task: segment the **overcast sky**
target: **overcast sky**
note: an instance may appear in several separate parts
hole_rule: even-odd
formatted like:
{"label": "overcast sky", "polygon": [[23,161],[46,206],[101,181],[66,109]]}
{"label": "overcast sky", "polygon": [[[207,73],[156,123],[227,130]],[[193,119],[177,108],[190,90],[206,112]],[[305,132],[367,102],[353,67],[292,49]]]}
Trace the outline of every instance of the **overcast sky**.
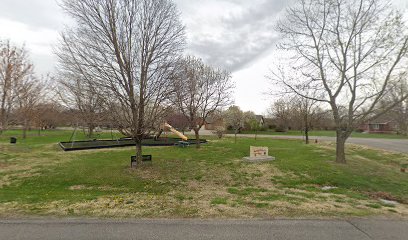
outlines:
{"label": "overcast sky", "polygon": [[[271,99],[262,93],[271,87],[265,77],[269,73],[269,68],[278,57],[275,48],[279,36],[273,32],[273,26],[276,20],[285,8],[293,0],[175,0],[182,14],[182,20],[186,26],[188,41],[188,47],[187,52],[194,54],[202,58],[208,63],[226,68],[232,72],[233,79],[236,83],[235,98],[235,103],[245,110],[252,110],[260,114],[264,113],[269,105]],[[61,32],[69,21],[59,7],[57,0],[1,0],[0,15],[0,39],[8,39],[17,44],[25,44],[30,53],[38,74],[45,74],[54,70],[56,60],[52,50]],[[408,0],[393,0],[396,6],[402,10],[408,10]]]}

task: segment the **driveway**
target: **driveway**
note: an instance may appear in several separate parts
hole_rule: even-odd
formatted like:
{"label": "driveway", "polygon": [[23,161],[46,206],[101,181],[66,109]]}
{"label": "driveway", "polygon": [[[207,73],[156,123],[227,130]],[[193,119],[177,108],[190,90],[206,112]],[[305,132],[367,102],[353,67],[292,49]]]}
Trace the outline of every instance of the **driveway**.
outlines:
{"label": "driveway", "polygon": [[378,239],[385,240],[390,239],[405,240],[408,235],[408,221],[398,220],[355,219],[349,220],[79,220],[62,220],[51,219],[47,220],[0,220],[0,239],[14,240],[79,239],[132,239],[136,240],[165,239],[248,239],[256,240],[261,239],[296,239],[328,239],[335,240],[339,239],[358,240]]}

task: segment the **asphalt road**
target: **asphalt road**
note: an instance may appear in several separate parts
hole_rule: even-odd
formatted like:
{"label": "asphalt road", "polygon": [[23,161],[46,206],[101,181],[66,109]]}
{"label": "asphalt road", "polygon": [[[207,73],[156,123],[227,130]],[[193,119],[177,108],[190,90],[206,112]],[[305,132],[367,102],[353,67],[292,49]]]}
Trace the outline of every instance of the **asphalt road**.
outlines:
{"label": "asphalt road", "polygon": [[[390,139],[368,138],[349,138],[346,143],[356,144],[366,146],[372,148],[380,149],[388,151],[404,153],[408,153],[408,139]],[[287,136],[265,135],[258,135],[257,137],[263,138],[284,139],[303,139],[303,136]],[[336,142],[336,137],[310,136],[311,141],[314,141],[316,139],[319,141],[329,141]],[[251,134],[239,134],[236,136],[243,137],[249,137],[254,138],[255,136]],[[227,134],[227,136],[235,136],[232,134]]]}
{"label": "asphalt road", "polygon": [[0,220],[0,240],[37,240],[58,239],[62,240],[69,239],[105,239],[109,240],[126,239],[160,240],[165,239],[221,239],[251,240],[266,239],[296,239],[308,240],[326,239],[335,240],[340,239],[355,240],[378,239],[385,240],[389,239],[400,240],[407,239],[408,233],[408,221],[398,220],[353,219],[353,220],[253,220],[133,220],[126,221],[100,220]]}

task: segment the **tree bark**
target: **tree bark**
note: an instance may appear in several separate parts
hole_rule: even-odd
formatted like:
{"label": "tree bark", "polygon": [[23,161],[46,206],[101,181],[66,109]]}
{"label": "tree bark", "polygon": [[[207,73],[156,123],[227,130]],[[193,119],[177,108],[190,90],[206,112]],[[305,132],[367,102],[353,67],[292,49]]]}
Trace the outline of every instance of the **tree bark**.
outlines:
{"label": "tree bark", "polygon": [[23,139],[26,139],[27,133],[26,135],[27,130],[25,126],[23,128],[23,137],[22,135]]}
{"label": "tree bark", "polygon": [[309,144],[309,130],[307,126],[305,129],[305,143],[308,144]]}
{"label": "tree bark", "polygon": [[201,147],[200,143],[199,130],[198,128],[194,128],[194,130],[196,141],[196,148],[200,148]]}
{"label": "tree bark", "polygon": [[88,134],[88,138],[92,138],[94,133],[94,127],[95,126],[91,125],[90,124]]}
{"label": "tree bark", "polygon": [[136,165],[139,166],[142,162],[142,142],[140,138],[138,137],[136,137],[135,142],[136,142],[135,146],[136,150]]}
{"label": "tree bark", "polygon": [[5,115],[6,113],[4,109],[0,109],[0,135],[3,134],[3,133],[6,129],[6,125],[7,125],[6,121],[6,117]]}
{"label": "tree bark", "polygon": [[6,93],[7,87],[5,86],[7,85],[3,86],[3,91],[4,91],[2,96],[1,103],[2,103],[0,107],[0,136],[6,128],[6,103],[7,91]]}
{"label": "tree bark", "polygon": [[309,144],[309,125],[308,110],[308,106],[306,106],[304,111],[305,111],[304,115],[304,119],[305,129],[304,128],[305,134],[305,143],[308,144]]}
{"label": "tree bark", "polygon": [[344,164],[348,163],[346,162],[345,153],[345,143],[347,139],[347,138],[341,130],[337,130],[336,133],[336,163]]}

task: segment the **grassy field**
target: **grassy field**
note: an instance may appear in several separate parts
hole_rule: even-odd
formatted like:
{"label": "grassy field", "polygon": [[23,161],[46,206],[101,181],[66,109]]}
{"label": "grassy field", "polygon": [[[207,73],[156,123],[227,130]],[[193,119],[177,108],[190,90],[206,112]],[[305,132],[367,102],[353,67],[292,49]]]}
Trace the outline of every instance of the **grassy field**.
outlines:
{"label": "grassy field", "polygon": [[[0,136],[0,217],[12,217],[28,215],[53,216],[132,217],[165,218],[259,218],[282,217],[331,217],[381,215],[408,217],[408,175],[399,171],[400,163],[408,161],[408,155],[381,152],[355,146],[348,146],[347,156],[349,163],[345,165],[334,164],[334,145],[327,143],[308,145],[296,140],[239,139],[235,145],[232,139],[212,139],[200,149],[169,147],[144,147],[144,154],[153,154],[153,163],[144,165],[138,169],[129,169],[130,157],[133,153],[133,147],[116,149],[92,150],[73,152],[63,152],[56,143],[69,140],[71,131],[45,131],[40,137],[33,131],[26,140],[18,139],[16,146],[8,143],[10,136],[18,136],[19,132],[11,131]],[[270,154],[276,157],[277,161],[255,164],[243,162],[241,158],[249,154],[249,145],[269,147]],[[381,203],[380,198],[394,199],[402,203],[394,206]],[[322,186],[334,186],[338,188],[326,191],[322,190]],[[79,133],[76,140],[86,138]],[[106,133],[103,137],[110,138],[110,134]]]}
{"label": "grassy field", "polygon": [[[395,139],[408,139],[408,137],[406,136],[394,134],[369,134],[365,133],[353,132],[351,136],[351,137],[360,138],[374,138]],[[293,130],[286,132],[276,132],[273,130],[267,130],[265,131],[258,131],[257,134],[262,135],[267,135],[288,136],[303,136],[304,134],[303,132],[299,131],[293,131]],[[308,136],[318,136],[331,137],[335,137],[336,135],[335,131],[310,131]],[[242,131],[241,134],[255,134],[255,131]],[[235,133],[232,131],[228,131],[229,135]]]}

